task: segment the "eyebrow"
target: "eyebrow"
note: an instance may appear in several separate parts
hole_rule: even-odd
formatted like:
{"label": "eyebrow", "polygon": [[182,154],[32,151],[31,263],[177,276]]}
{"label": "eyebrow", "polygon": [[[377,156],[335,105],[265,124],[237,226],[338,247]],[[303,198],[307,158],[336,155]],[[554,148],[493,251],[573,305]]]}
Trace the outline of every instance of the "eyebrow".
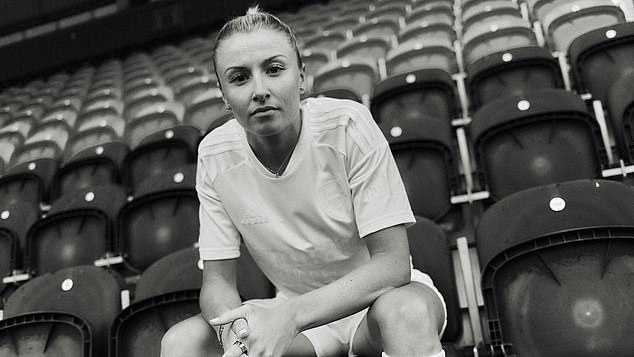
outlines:
{"label": "eyebrow", "polygon": [[[282,57],[280,58],[288,59],[288,57],[282,54],[278,54],[270,57],[264,60],[262,63],[265,66],[269,64],[278,58]],[[225,74],[230,71],[233,70],[238,70],[246,68],[246,66],[231,66],[233,67],[228,67],[224,72]]]}

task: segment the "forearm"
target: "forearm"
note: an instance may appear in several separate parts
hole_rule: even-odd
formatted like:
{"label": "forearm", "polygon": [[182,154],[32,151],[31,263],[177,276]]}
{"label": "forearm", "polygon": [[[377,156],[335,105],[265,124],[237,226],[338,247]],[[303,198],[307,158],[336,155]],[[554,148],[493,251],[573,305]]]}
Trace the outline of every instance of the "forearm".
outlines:
{"label": "forearm", "polygon": [[201,291],[199,303],[202,315],[208,321],[226,311],[235,308],[241,304],[241,300],[238,292],[236,288],[220,279],[212,284],[205,284],[201,289]]}
{"label": "forearm", "polygon": [[394,254],[380,253],[375,255],[365,264],[350,272],[332,283],[298,297],[291,299],[280,307],[293,314],[293,318],[300,331],[334,321],[357,312],[368,307],[380,296],[391,289],[407,284],[410,280],[409,260],[405,263]]}

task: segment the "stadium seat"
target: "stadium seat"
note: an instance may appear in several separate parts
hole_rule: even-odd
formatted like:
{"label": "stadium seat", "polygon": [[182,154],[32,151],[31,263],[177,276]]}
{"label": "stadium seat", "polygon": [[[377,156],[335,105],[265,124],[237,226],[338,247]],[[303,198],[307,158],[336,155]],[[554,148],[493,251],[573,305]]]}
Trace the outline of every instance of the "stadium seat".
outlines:
{"label": "stadium seat", "polygon": [[3,168],[8,166],[10,162],[14,152],[18,151],[24,141],[24,137],[21,133],[14,131],[10,131],[8,132],[0,132],[0,160],[2,163]]}
{"label": "stadium seat", "polygon": [[381,18],[379,19],[375,18],[366,21],[357,25],[356,27],[352,28],[353,37],[366,36],[370,37],[375,36],[384,38],[389,39],[395,36],[398,32],[400,27],[399,22],[388,18]]}
{"label": "stadium seat", "polygon": [[29,134],[32,128],[36,126],[39,120],[31,115],[25,114],[23,115],[12,115],[11,119],[5,122],[3,127],[0,128],[0,133],[13,132],[19,132],[25,139]]}
{"label": "stadium seat", "polygon": [[122,104],[118,108],[107,104],[102,107],[95,107],[92,109],[81,113],[78,118],[75,127],[78,133],[80,132],[97,127],[109,127],[116,133],[117,137],[123,137],[126,124],[124,119],[121,113],[122,109]]}
{"label": "stadium seat", "polygon": [[114,240],[116,215],[127,200],[127,190],[121,186],[104,184],[74,191],[59,198],[51,203],[50,209],[45,217],[37,221],[28,231],[25,253],[25,267],[30,274],[37,275],[56,271],[63,268],[79,265],[92,264],[106,254],[113,251],[112,244]]}
{"label": "stadium seat", "polygon": [[407,120],[419,121],[429,118],[442,121],[449,127],[450,121],[458,115],[458,109],[454,83],[447,72],[437,69],[425,69],[398,74],[387,78],[377,83],[374,92],[371,109],[376,121],[380,123]]}
{"label": "stadium seat", "polygon": [[175,102],[166,102],[155,106],[149,107],[138,113],[136,117],[132,121],[127,123],[124,139],[132,151],[144,140],[144,138],[160,131],[180,125],[182,123],[184,110],[182,104]]}
{"label": "stadium seat", "polygon": [[448,239],[442,228],[432,221],[422,216],[416,216],[416,223],[407,229],[408,238],[413,267],[429,275],[432,279],[435,285],[444,297],[447,307],[447,326],[441,340],[444,341],[456,341],[460,336],[462,332],[462,324],[460,306],[458,301],[458,297],[450,247]]}
{"label": "stadium seat", "polygon": [[190,65],[189,67],[183,68],[174,69],[168,72],[164,73],[166,84],[171,88],[174,93],[179,93],[184,87],[188,83],[193,80],[200,80],[204,77],[204,73],[195,66]]}
{"label": "stadium seat", "polygon": [[560,182],[524,190],[508,196],[488,208],[480,218],[476,237],[482,269],[482,287],[492,346],[503,346],[508,355],[529,356],[629,356],[634,349],[634,340],[628,338],[634,331],[631,323],[634,313],[631,303],[632,289],[630,281],[633,274],[634,240],[634,191],[628,186],[618,182],[605,180],[580,180]]}
{"label": "stadium seat", "polygon": [[369,37],[363,35],[344,42],[336,49],[337,59],[347,59],[351,61],[354,61],[358,59],[369,59],[373,61],[376,73],[378,70],[378,60],[384,58],[391,47],[391,42],[385,38],[373,36]]}
{"label": "stadium seat", "polygon": [[108,356],[108,334],[111,323],[121,308],[121,291],[123,287],[123,281],[116,273],[92,266],[78,266],[61,270],[55,273],[43,275],[28,282],[16,290],[9,298],[5,307],[5,320],[0,321],[0,352],[4,356],[104,357]]}
{"label": "stadium seat", "polygon": [[[186,248],[169,254],[150,265],[141,275],[136,290],[134,303],[120,313],[114,321],[111,329],[110,344],[111,357],[124,356],[129,357],[158,356],[162,337],[170,326],[200,312],[198,301],[198,292],[202,283],[201,264],[197,248]],[[242,253],[238,261],[238,289],[243,300],[257,298],[269,298],[274,296],[273,287],[252,260],[246,249],[242,248]],[[214,344],[211,352],[221,354],[220,345]]]}
{"label": "stadium seat", "polygon": [[586,105],[577,95],[561,89],[547,89],[514,96],[508,96],[489,102],[474,114],[470,129],[481,186],[487,188],[493,200],[497,200],[514,192],[541,185],[570,180],[599,177],[606,155],[602,147],[598,124],[588,111]]}
{"label": "stadium seat", "polygon": [[63,120],[68,124],[70,128],[74,128],[78,115],[78,109],[81,104],[79,98],[64,98],[62,101],[54,103],[47,109],[43,116],[41,120],[42,122],[58,120]]}
{"label": "stadium seat", "polygon": [[198,240],[198,200],[195,188],[195,164],[182,166],[166,172],[149,177],[139,185],[134,195],[134,199],[126,204],[121,211],[118,218],[118,237],[117,252],[125,257],[127,270],[135,274],[139,274],[155,261],[168,254],[177,250],[192,246]]}
{"label": "stadium seat", "polygon": [[564,88],[563,80],[558,62],[552,55],[550,51],[538,46],[532,46],[507,50],[494,53],[481,58],[467,66],[469,99],[473,112],[488,102],[509,95],[520,95],[527,92],[551,88]]}
{"label": "stadium seat", "polygon": [[324,31],[344,32],[350,31],[360,23],[359,17],[355,16],[351,16],[347,17],[337,17],[333,18],[326,22],[322,24],[321,29]]}
{"label": "stadium seat", "polygon": [[631,60],[634,55],[634,23],[630,22],[598,28],[577,37],[570,45],[569,56],[572,77],[574,80],[577,91],[581,94],[590,93],[593,99],[597,99],[605,103],[608,99],[607,95],[610,88],[617,80],[634,71],[634,65]]}
{"label": "stadium seat", "polygon": [[0,202],[6,203],[25,202],[38,206],[43,202],[48,202],[50,189],[54,175],[59,165],[58,160],[50,158],[42,158],[37,160],[22,163],[6,167],[0,179]]}
{"label": "stadium seat", "polygon": [[171,89],[166,86],[153,86],[147,88],[134,90],[135,94],[127,98],[125,103],[124,116],[128,122],[132,122],[143,112],[154,107],[157,107],[173,100],[173,93]]}
{"label": "stadium seat", "polygon": [[[29,228],[39,217],[39,208],[27,203],[21,202],[17,202],[12,204],[1,204],[0,209],[0,279],[17,272],[23,271],[23,254],[26,244],[26,236]],[[0,281],[0,290],[3,290],[4,284]]]}
{"label": "stadium seat", "polygon": [[74,133],[72,128],[65,120],[48,120],[41,123],[32,128],[24,143],[25,146],[33,143],[45,143],[52,146],[56,146],[59,151],[63,151],[69,138]]}
{"label": "stadium seat", "polygon": [[365,18],[369,21],[375,19],[387,19],[392,20],[397,22],[406,15],[407,12],[405,4],[396,2],[384,2],[383,4],[379,3],[375,3],[375,8],[366,13]]}
{"label": "stadium seat", "polygon": [[456,34],[453,28],[453,25],[442,23],[430,23],[424,20],[405,25],[398,33],[397,38],[400,45],[409,42],[419,43],[423,45],[432,45],[438,43],[446,43],[446,46],[452,48],[452,44],[456,39]]}
{"label": "stadium seat", "polygon": [[422,5],[415,6],[411,12],[405,16],[405,21],[407,25],[411,25],[415,23],[424,23],[433,24],[440,23],[452,26],[454,25],[454,16],[452,8],[453,6],[453,1],[443,1],[429,2],[419,1]]}
{"label": "stadium seat", "polygon": [[343,60],[332,61],[325,65],[315,74],[313,82],[313,92],[320,92],[332,89],[347,89],[353,91],[359,98],[369,97],[373,91],[374,86],[378,79],[378,74],[376,71],[376,66],[372,60],[368,59],[353,59],[355,60],[341,59]]}
{"label": "stadium seat", "polygon": [[522,16],[517,4],[511,1],[505,0],[485,0],[483,1],[469,1],[465,3],[462,12],[462,24],[465,31],[467,31],[473,25],[480,23],[485,23],[496,22],[501,20],[522,21]]}
{"label": "stadium seat", "polygon": [[111,107],[116,108],[118,112],[122,112],[123,108],[123,104],[121,100],[121,94],[119,89],[113,88],[108,88],[94,92],[88,93],[83,103],[82,112],[88,112],[96,108]]}
{"label": "stadium seat", "polygon": [[543,27],[548,36],[551,49],[567,53],[571,42],[579,36],[592,30],[603,27],[625,22],[624,14],[620,8],[609,1],[603,2],[598,2],[595,0],[583,0],[570,3],[562,3],[550,11],[545,17],[543,21]]}
{"label": "stadium seat", "polygon": [[175,100],[181,102],[186,108],[192,104],[197,96],[203,93],[210,91],[218,91],[218,85],[216,81],[215,76],[213,78],[209,76],[203,76],[201,77],[195,77],[183,82],[179,89],[174,91],[175,95]]}
{"label": "stadium seat", "polygon": [[82,189],[102,184],[123,184],[121,172],[124,160],[129,151],[128,146],[123,141],[119,140],[113,130],[108,127],[96,127],[76,134],[67,145],[61,165],[56,172],[50,193],[51,199],[55,199],[62,195],[66,194],[78,189]]}
{"label": "stadium seat", "polygon": [[386,57],[387,74],[391,75],[424,69],[439,69],[443,70],[449,74],[457,73],[457,64],[455,54],[452,46],[450,42],[440,39],[440,40],[425,43],[411,40],[400,44],[399,46],[389,51]]}
{"label": "stadium seat", "polygon": [[341,31],[323,31],[315,35],[304,40],[304,48],[314,50],[320,50],[328,52],[335,51],[338,46],[343,42],[348,39],[345,33]]}
{"label": "stadium seat", "polygon": [[195,126],[203,133],[205,133],[207,129],[212,123],[230,112],[225,106],[225,104],[222,98],[222,94],[219,89],[199,93],[185,109],[184,119],[184,123]]}
{"label": "stadium seat", "polygon": [[188,125],[175,125],[157,131],[147,136],[127,154],[123,166],[123,172],[122,172],[124,183],[134,191],[138,189],[144,180],[150,176],[164,173],[172,168],[191,163],[195,163],[198,144],[201,138],[200,130],[194,126]]}
{"label": "stadium seat", "polygon": [[379,125],[384,135],[387,139],[403,180],[413,212],[435,221],[442,219],[451,209],[451,196],[456,191],[457,172],[452,153],[452,143],[450,127],[447,122],[432,118],[396,118],[388,120],[382,117],[383,121]]}
{"label": "stadium seat", "polygon": [[493,22],[481,22],[475,23],[463,34],[463,47],[464,61],[467,65],[476,60],[489,54],[514,48],[529,46],[536,46],[537,42],[532,28],[529,23],[523,20],[519,21],[516,19],[503,19]]}

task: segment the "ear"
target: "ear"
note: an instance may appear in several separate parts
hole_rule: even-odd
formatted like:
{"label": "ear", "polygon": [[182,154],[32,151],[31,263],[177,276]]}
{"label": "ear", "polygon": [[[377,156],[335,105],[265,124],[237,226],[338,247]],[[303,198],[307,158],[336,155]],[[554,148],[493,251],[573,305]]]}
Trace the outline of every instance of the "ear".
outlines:
{"label": "ear", "polygon": [[306,66],[303,62],[301,65],[299,80],[300,81],[299,84],[300,90],[305,91],[306,91]]}

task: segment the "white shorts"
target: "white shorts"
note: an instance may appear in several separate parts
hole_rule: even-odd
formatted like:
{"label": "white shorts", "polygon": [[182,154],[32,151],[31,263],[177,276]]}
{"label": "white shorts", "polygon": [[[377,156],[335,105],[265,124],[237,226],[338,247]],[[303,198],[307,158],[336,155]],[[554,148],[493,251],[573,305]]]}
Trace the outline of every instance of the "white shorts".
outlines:
{"label": "white shorts", "polygon": [[[368,308],[354,314],[328,324],[303,331],[302,334],[306,336],[313,346],[318,357],[335,356],[345,354],[349,356],[354,356],[352,349],[354,338],[357,330],[362,321],[367,314]],[[421,283],[427,286],[433,290],[441,301],[444,311],[445,319],[441,330],[440,337],[444,333],[447,323],[447,311],[446,304],[443,297],[434,285],[430,277],[426,274],[416,269],[412,269],[411,274],[411,281]],[[245,304],[251,304],[264,307],[272,307],[281,303],[288,298],[279,295],[271,299],[259,299],[246,301]]]}

